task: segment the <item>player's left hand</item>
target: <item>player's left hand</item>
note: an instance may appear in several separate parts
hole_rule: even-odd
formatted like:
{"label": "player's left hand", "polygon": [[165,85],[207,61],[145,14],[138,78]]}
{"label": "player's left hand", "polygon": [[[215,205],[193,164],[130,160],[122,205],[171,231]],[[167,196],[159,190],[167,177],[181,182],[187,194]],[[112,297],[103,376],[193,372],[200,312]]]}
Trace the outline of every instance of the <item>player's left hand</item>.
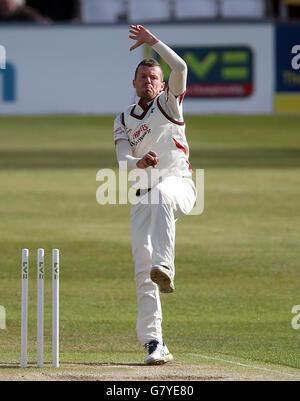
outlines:
{"label": "player's left hand", "polygon": [[148,167],[151,166],[154,168],[155,168],[159,161],[158,154],[152,151],[150,151],[145,155],[144,155],[142,159],[141,159],[136,163],[137,167],[143,169]]}
{"label": "player's left hand", "polygon": [[130,32],[133,35],[129,35],[130,38],[136,41],[136,42],[130,49],[131,52],[133,50],[145,43],[151,46],[158,42],[158,38],[153,35],[150,31],[141,25],[130,25]]}

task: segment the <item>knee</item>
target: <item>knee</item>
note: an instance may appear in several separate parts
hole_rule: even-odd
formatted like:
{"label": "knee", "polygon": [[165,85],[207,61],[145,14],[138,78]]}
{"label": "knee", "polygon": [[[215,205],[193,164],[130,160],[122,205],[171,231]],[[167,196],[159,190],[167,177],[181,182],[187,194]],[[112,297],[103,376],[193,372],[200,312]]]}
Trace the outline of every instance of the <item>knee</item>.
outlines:
{"label": "knee", "polygon": [[143,241],[134,241],[132,247],[132,252],[135,268],[135,273],[137,274],[145,270],[150,269],[152,260],[152,245],[146,241],[142,242]]}
{"label": "knee", "polygon": [[137,287],[138,288],[144,285],[150,284],[148,283],[153,280],[150,279],[150,273],[147,271],[143,271],[136,273],[135,278],[135,279]]}
{"label": "knee", "polygon": [[136,285],[138,294],[141,293],[149,293],[156,289],[156,284],[151,280],[149,271],[143,271],[138,273],[137,273],[135,277]]}

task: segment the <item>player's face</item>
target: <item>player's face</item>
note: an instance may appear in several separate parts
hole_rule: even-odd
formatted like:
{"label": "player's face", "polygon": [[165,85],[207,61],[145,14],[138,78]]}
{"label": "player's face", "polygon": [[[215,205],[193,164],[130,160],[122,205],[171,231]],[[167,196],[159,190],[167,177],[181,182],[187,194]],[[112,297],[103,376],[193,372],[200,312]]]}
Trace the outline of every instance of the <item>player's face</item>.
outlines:
{"label": "player's face", "polygon": [[165,84],[162,80],[162,75],[161,70],[159,66],[155,66],[151,67],[142,65],[138,69],[137,75],[135,80],[133,81],[133,85],[135,88],[138,96],[148,101],[154,99],[164,88]]}

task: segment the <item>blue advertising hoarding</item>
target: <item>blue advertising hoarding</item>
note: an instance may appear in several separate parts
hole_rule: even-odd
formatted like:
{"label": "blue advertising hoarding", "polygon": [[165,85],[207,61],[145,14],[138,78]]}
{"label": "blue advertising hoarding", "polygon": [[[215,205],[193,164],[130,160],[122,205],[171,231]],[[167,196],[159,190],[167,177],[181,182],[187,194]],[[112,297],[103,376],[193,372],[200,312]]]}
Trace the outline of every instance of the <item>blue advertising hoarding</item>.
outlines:
{"label": "blue advertising hoarding", "polygon": [[276,26],[275,42],[276,50],[276,89],[275,108],[277,112],[294,113],[300,113],[300,24],[288,24],[286,25],[280,25]]}

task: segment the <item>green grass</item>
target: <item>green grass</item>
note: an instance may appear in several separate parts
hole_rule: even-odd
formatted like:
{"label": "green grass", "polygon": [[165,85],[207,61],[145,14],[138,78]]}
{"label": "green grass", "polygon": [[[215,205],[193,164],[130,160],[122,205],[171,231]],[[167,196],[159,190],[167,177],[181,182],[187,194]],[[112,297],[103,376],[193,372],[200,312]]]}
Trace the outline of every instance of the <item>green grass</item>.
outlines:
{"label": "green grass", "polygon": [[[299,287],[300,233],[300,117],[250,116],[191,116],[186,118],[192,168],[205,168],[205,210],[201,216],[188,216],[177,222],[176,255],[176,293],[162,296],[164,337],[179,363],[191,362],[190,353],[217,356],[222,358],[300,368],[299,347],[300,332],[291,328],[291,307],[300,303]],[[1,252],[0,283],[0,305],[6,306],[7,330],[0,330],[0,363],[19,362],[20,348],[21,275],[20,270],[21,248],[30,248],[29,360],[36,360],[36,249],[43,246],[46,250],[45,339],[46,361],[51,361],[51,309],[50,250],[57,246],[61,251],[61,318],[60,357],[62,362],[142,362],[144,353],[136,338],[135,325],[137,310],[130,237],[129,205],[101,206],[96,203],[96,173],[100,168],[117,168],[112,137],[113,117],[89,117],[62,116],[58,117],[0,117],[0,248]]]}

